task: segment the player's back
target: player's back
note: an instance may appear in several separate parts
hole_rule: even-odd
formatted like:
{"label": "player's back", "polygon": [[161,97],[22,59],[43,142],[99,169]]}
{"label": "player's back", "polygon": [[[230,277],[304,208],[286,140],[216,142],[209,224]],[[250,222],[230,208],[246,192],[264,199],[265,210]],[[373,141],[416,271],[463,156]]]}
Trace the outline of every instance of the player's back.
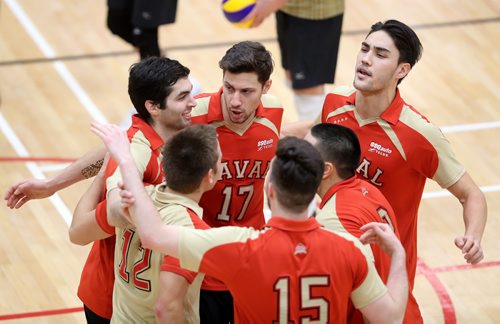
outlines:
{"label": "player's back", "polygon": [[[369,265],[360,247],[360,243],[349,234],[336,234],[324,229],[312,218],[306,221],[293,221],[275,217],[268,222],[269,227],[260,232],[256,238],[246,240],[241,238],[247,229],[241,229],[241,233],[235,235],[240,241],[209,248],[205,253],[200,270],[217,277],[225,282],[234,297],[235,318],[238,323],[257,323],[275,321],[286,323],[290,321],[300,322],[301,318],[315,319],[325,323],[338,323],[346,321],[347,303],[352,291],[361,286],[360,292],[370,285],[372,294],[364,300],[354,296],[358,305],[363,305],[380,297],[386,291],[373,266]],[[221,228],[217,235],[231,235],[235,228]],[[212,261],[225,259],[231,261],[217,267]]]}

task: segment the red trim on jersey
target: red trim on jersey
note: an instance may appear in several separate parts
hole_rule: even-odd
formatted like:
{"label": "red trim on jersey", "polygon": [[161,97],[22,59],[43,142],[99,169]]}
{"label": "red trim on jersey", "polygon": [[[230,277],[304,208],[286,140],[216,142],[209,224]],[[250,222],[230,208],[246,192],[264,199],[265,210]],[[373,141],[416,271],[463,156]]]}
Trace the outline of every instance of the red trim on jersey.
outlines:
{"label": "red trim on jersey", "polygon": [[[112,298],[114,282],[114,261],[115,235],[106,239],[94,242],[86,262],[83,269],[78,292],[78,296],[87,307],[95,313],[104,318],[111,318],[112,312]],[[127,134],[130,141],[138,131],[142,132],[151,145],[152,153],[151,157],[142,180],[146,183],[160,184],[163,179],[163,171],[161,166],[156,165],[152,167],[151,163],[158,163],[157,161],[163,141],[150,125],[143,121],[137,114],[132,117],[132,126],[128,129]],[[106,232],[110,234],[114,234],[114,227],[109,224],[107,220],[106,200],[104,194],[102,202],[98,204],[96,211],[96,220],[100,227]],[[114,160],[110,159],[105,172],[106,179],[115,172],[118,166]],[[160,176],[156,177],[157,173],[152,168],[160,168]]]}

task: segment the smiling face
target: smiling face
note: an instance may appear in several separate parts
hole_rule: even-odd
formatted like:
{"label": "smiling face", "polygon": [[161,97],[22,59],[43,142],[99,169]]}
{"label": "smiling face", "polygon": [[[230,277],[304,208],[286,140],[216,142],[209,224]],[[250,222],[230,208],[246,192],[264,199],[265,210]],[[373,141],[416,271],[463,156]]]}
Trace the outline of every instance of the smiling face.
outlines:
{"label": "smiling face", "polygon": [[249,73],[233,73],[226,71],[223,77],[223,95],[222,93],[223,108],[225,111],[224,117],[228,122],[236,124],[243,124],[255,115],[256,110],[260,104],[261,96],[268,91],[271,81],[269,80],[262,85],[258,80],[257,74],[253,72]]}
{"label": "smiling face", "polygon": [[191,110],[197,105],[191,93],[192,85],[188,78],[189,77],[184,77],[177,80],[177,81],[172,87],[172,91],[166,99],[165,105],[166,109],[161,109],[158,121],[161,124],[165,127],[175,130],[179,130],[191,125]]}
{"label": "smiling face", "polygon": [[400,54],[391,37],[384,31],[377,31],[372,33],[362,42],[360,50],[357,57],[355,75],[353,83],[354,87],[361,92],[374,93],[396,88],[398,80],[404,77],[409,72],[410,68],[408,63],[398,63]]}

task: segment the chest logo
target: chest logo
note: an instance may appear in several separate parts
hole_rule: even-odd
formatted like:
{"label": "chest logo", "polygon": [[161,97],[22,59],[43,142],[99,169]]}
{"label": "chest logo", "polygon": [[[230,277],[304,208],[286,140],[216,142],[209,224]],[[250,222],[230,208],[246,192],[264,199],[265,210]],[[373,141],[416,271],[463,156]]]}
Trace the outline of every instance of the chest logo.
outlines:
{"label": "chest logo", "polygon": [[274,142],[272,138],[268,139],[265,139],[257,142],[257,151],[261,151],[265,149],[272,148],[273,146],[273,142]]}
{"label": "chest logo", "polygon": [[370,149],[369,147],[368,152],[372,152],[379,155],[386,157],[388,157],[392,152],[393,151],[389,148],[383,147],[382,145],[372,141],[370,144]]}

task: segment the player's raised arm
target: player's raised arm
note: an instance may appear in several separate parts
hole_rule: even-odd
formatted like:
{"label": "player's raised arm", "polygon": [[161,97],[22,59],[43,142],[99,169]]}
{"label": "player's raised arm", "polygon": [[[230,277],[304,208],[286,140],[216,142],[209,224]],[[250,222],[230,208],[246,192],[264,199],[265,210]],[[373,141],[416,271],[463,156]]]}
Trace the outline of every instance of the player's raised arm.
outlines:
{"label": "player's raised arm", "polygon": [[401,243],[388,224],[380,223],[370,223],[362,226],[361,230],[365,231],[359,239],[366,244],[378,244],[391,258],[391,263],[390,272],[387,281],[387,285],[388,293],[383,296],[372,303],[360,309],[364,317],[366,317],[370,323],[401,323],[405,313],[408,296],[408,278],[406,268],[406,254]]}
{"label": "player's raised arm", "polygon": [[142,181],[137,171],[130,149],[130,143],[125,132],[115,125],[92,123],[91,130],[102,139],[112,158],[118,163],[122,177],[124,188],[133,199],[127,209],[139,233],[143,247],[159,251],[174,256],[178,256],[177,240],[178,242],[178,228],[174,226],[163,225],[157,210],[146,191]]}
{"label": "player's raised arm", "polygon": [[19,208],[31,199],[41,199],[49,197],[56,192],[82,180],[95,176],[100,171],[106,151],[105,146],[101,146],[91,151],[90,151],[67,167],[59,173],[52,177],[47,179],[29,179],[23,180],[10,187],[7,191],[4,197],[7,206],[12,209]]}

